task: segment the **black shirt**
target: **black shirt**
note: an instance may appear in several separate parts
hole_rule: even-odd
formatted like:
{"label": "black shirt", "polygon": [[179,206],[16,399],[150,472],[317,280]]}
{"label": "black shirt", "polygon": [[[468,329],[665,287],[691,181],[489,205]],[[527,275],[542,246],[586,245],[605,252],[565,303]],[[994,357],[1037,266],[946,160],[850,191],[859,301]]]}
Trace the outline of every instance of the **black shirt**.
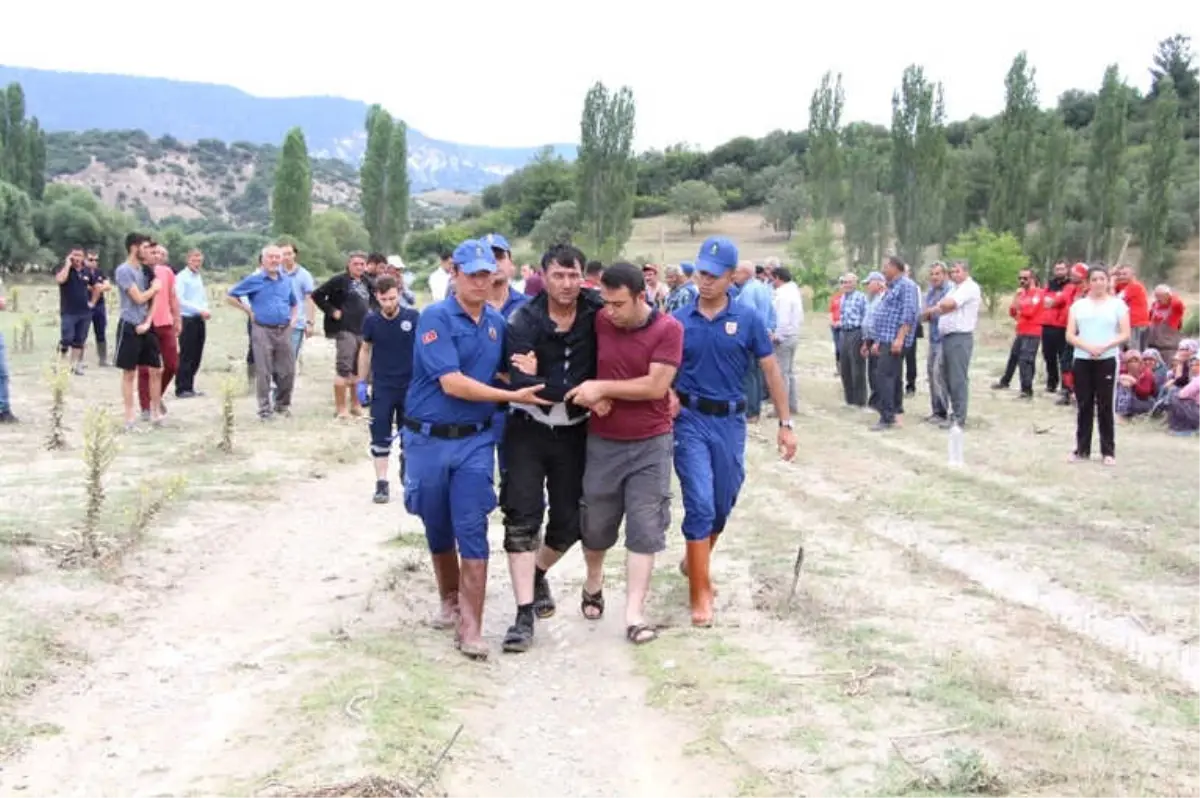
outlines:
{"label": "black shirt", "polygon": [[91,294],[92,278],[83,268],[77,269],[72,267],[68,269],[68,275],[66,281],[59,285],[60,299],[60,314],[65,315],[84,315],[91,312],[89,305]]}
{"label": "black shirt", "polygon": [[[314,290],[312,297],[314,304],[324,313],[324,330],[326,337],[334,337],[339,331],[348,331],[361,335],[363,322],[372,307],[373,283],[368,275],[364,273],[360,279],[354,281],[346,271],[332,277]],[[341,318],[335,320],[332,316],[332,310],[340,310]]]}
{"label": "black shirt", "polygon": [[[543,292],[518,307],[508,319],[503,364],[508,365],[513,354],[535,352],[537,360],[537,377],[530,377],[513,368],[509,369],[511,384],[514,389],[540,384],[546,385],[538,396],[555,403],[563,402],[568,391],[596,375],[596,343],[594,323],[596,314],[604,305],[598,293],[585,287],[578,298],[575,320],[569,330],[559,331],[549,314],[547,293]],[[583,415],[587,410],[572,404],[567,404],[568,415],[573,418]],[[549,408],[542,407],[543,412],[549,412]]]}

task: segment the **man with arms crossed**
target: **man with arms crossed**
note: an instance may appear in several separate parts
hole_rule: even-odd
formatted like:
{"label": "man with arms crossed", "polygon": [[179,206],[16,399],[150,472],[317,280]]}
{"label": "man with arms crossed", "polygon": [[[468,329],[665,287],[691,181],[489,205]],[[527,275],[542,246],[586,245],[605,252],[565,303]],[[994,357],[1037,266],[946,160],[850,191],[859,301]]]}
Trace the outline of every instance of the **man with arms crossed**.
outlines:
{"label": "man with arms crossed", "polygon": [[470,659],[486,659],[489,651],[481,636],[489,555],[487,517],[497,504],[493,488],[495,439],[491,426],[497,403],[509,401],[545,405],[550,402],[535,396],[544,386],[539,384],[513,391],[494,388],[490,383],[502,367],[505,327],[503,317],[486,303],[496,263],[489,247],[479,241],[467,240],[453,254],[455,296],[429,306],[420,314],[414,349],[412,378],[406,399],[402,447],[405,454],[404,499],[406,511],[421,518],[431,555],[441,601],[441,614],[434,624],[442,628],[457,627],[456,642],[460,651]]}
{"label": "man with arms crossed", "polygon": [[[517,615],[504,640],[504,651],[521,652],[533,645],[534,617],[550,618],[556,610],[545,574],[579,538],[580,504],[586,455],[588,410],[565,400],[567,392],[596,374],[595,315],[604,306],[597,292],[581,289],[585,256],[572,246],[556,245],[542,259],[544,290],[516,310],[507,322],[506,341],[511,387],[520,388],[540,383],[546,385],[538,395],[554,403],[547,407],[512,404],[505,428],[503,447],[508,463],[501,499],[505,530],[505,544],[517,607]],[[539,547],[539,533],[544,513],[544,491],[548,496],[549,516],[543,541]]]}
{"label": "man with arms crossed", "polygon": [[666,530],[670,524],[670,494],[673,445],[670,388],[682,359],[682,327],[676,319],[653,308],[647,300],[643,271],[628,263],[616,263],[606,269],[601,277],[601,293],[606,309],[596,316],[597,379],[584,382],[566,394],[566,400],[595,410],[590,420],[583,491],[581,537],[588,574],[582,592],[581,611],[588,620],[598,620],[604,612],[603,567],[606,551],[616,544],[622,517],[625,521],[626,565],[626,639],[640,645],[657,639],[658,629],[645,621],[644,610],[656,554],[666,549]]}
{"label": "man with arms crossed", "polygon": [[149,237],[138,233],[129,233],[125,240],[127,260],[115,270],[114,281],[118,287],[120,304],[114,363],[122,373],[122,393],[126,431],[133,430],[136,422],[134,399],[135,383],[139,366],[148,368],[148,386],[152,424],[160,425],[161,359],[158,338],[151,332],[150,304],[162,287],[157,278],[152,278],[145,267],[155,262],[157,255],[156,248]]}
{"label": "man with arms crossed", "polygon": [[949,406],[948,418],[939,424],[944,430],[956,425],[963,428],[967,419],[969,392],[969,367],[973,352],[974,337],[981,301],[981,287],[969,276],[969,265],[965,262],[956,262],[949,269],[951,288],[935,307],[926,309],[932,325],[936,323],[941,343],[941,368],[946,400]]}
{"label": "man with arms crossed", "polygon": [[312,293],[312,299],[324,314],[324,337],[333,339],[335,344],[335,376],[334,383],[335,411],[337,418],[344,419],[351,415],[361,415],[361,409],[354,389],[362,327],[371,305],[371,282],[366,274],[367,256],[364,252],[352,252],[348,258],[345,272],[330,278]]}
{"label": "man with arms crossed", "polygon": [[[360,398],[370,383],[370,451],[375,463],[376,483],[373,501],[380,504],[389,502],[388,461],[394,436],[393,427],[402,428],[404,416],[404,403],[412,375],[415,332],[420,312],[410,307],[401,307],[399,285],[393,276],[385,275],[377,279],[375,287],[380,310],[369,314],[363,324],[363,342],[359,352],[358,373],[359,378],[358,393]],[[402,449],[399,456],[401,483],[404,477],[404,457]]]}
{"label": "man with arms crossed", "polygon": [[673,314],[683,327],[683,356],[674,389],[679,409],[674,428],[674,464],[683,496],[684,514],[682,530],[686,540],[686,557],[680,568],[689,579],[692,624],[709,627],[713,617],[713,590],[710,578],[710,556],[735,504],[745,476],[746,410],[744,379],[752,363],[759,364],[779,420],[778,444],[785,460],[793,458],[796,448],[789,404],[789,394],[763,318],[751,305],[731,301],[732,275],[738,264],[738,251],[733,242],[723,236],[706,239],[695,262],[699,276],[699,300]]}
{"label": "man with arms crossed", "polygon": [[[227,303],[247,314],[252,325],[251,336],[256,374],[256,392],[259,419],[266,422],[276,413],[289,416],[294,377],[294,363],[291,346],[291,334],[298,309],[298,304],[289,279],[281,273],[282,252],[278,246],[270,245],[262,250],[262,268],[242,279],[228,291]],[[276,385],[272,399],[272,380]],[[244,297],[248,300],[248,306],[240,300]]]}

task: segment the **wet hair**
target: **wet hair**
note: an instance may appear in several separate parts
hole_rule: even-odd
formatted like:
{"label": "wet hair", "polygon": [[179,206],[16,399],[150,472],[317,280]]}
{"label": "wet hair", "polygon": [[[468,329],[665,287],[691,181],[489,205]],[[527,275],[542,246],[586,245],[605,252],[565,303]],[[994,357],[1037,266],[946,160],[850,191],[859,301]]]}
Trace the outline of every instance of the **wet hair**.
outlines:
{"label": "wet hair", "polygon": [[383,294],[389,291],[399,289],[398,281],[393,277],[389,275],[382,275],[375,282],[375,289],[377,294]]}
{"label": "wet hair", "polygon": [[611,265],[603,270],[600,279],[602,285],[612,291],[623,287],[629,290],[631,295],[636,296],[646,291],[646,282],[641,269],[633,264],[625,262],[619,262]]}
{"label": "wet hair", "polygon": [[556,244],[548,249],[541,258],[541,267],[544,272],[553,264],[566,268],[578,267],[582,269],[585,260],[581,252],[576,248],[567,244]]}

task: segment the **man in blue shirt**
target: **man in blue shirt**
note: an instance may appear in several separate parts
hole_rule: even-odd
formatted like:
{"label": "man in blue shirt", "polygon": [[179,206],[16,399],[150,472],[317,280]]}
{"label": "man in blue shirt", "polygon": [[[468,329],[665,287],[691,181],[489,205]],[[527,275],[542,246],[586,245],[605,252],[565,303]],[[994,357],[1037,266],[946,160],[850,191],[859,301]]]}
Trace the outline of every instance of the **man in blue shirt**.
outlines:
{"label": "man in blue shirt", "polygon": [[692,624],[705,627],[712,624],[712,586],[709,573],[711,554],[734,506],[745,476],[746,404],[743,386],[746,373],[754,363],[761,368],[779,420],[778,444],[786,461],[794,457],[796,446],[786,389],[764,320],[754,307],[734,301],[730,295],[733,274],[738,265],[738,250],[730,239],[715,236],[705,241],[694,264],[699,276],[697,301],[673,313],[683,327],[683,359],[673,387],[679,410],[674,427],[674,466],[680,482],[685,513],[682,528],[688,550],[680,568],[689,577]]}
{"label": "man in blue shirt", "polygon": [[297,313],[291,335],[291,343],[293,354],[293,360],[298,362],[304,340],[313,334],[316,310],[312,295],[315,290],[315,282],[310,272],[295,260],[299,254],[298,246],[291,242],[280,243],[282,258],[282,273],[292,281],[292,287],[297,299]]}
{"label": "man in blue shirt", "polygon": [[897,423],[897,416],[903,414],[903,394],[902,373],[905,350],[914,344],[920,303],[919,290],[914,282],[906,276],[906,265],[897,256],[889,256],[882,267],[887,287],[871,317],[871,353],[877,357],[876,378],[879,397],[879,421],[870,429],[877,431],[890,429]]}
{"label": "man in blue shirt", "polygon": [[206,342],[207,322],[212,316],[208,306],[207,290],[200,272],[205,257],[199,249],[192,249],[187,256],[187,264],[176,276],[175,289],[182,321],[182,327],[179,339],[179,368],[176,377],[176,398],[185,399],[204,395],[195,390],[194,381],[200,366]]}
{"label": "man in blue shirt", "polygon": [[667,265],[664,271],[666,281],[669,291],[665,303],[666,310],[672,313],[690,304],[695,302],[698,292],[697,285],[689,279],[683,269],[684,265],[691,268],[692,264],[672,265]]}
{"label": "man in blue shirt", "polygon": [[[744,262],[736,266],[732,279],[737,302],[754,308],[759,314],[766,327],[769,336],[775,333],[775,314],[770,287],[755,277],[755,266],[749,262]],[[763,373],[757,362],[752,362],[745,376],[746,412],[746,420],[750,423],[758,423],[766,386]],[[700,271],[697,263],[696,270]]]}
{"label": "man in blue shirt", "polygon": [[[281,271],[282,251],[277,245],[269,245],[262,250],[262,268],[244,278],[228,290],[227,303],[246,313],[250,320],[259,418],[265,421],[273,417],[274,413],[289,415],[294,376],[294,362],[291,345],[291,334],[298,311],[298,303],[290,280]],[[275,385],[274,399],[272,407],[272,380]],[[248,301],[248,306],[240,301],[244,296]]]}
{"label": "man in blue shirt", "polygon": [[[360,401],[370,383],[370,451],[374,459],[376,475],[375,503],[386,503],[390,500],[387,473],[388,459],[394,437],[393,427],[403,428],[404,403],[411,379],[415,333],[420,314],[415,308],[401,306],[398,281],[390,275],[383,275],[375,282],[375,291],[380,310],[371,312],[364,320],[357,372]],[[402,449],[399,456],[401,484],[404,478],[404,457]]]}
{"label": "man in blue shirt", "polygon": [[429,306],[420,315],[414,348],[413,373],[406,399],[402,445],[406,461],[404,509],[421,518],[432,557],[442,608],[436,624],[444,628],[457,625],[456,641],[461,652],[470,659],[487,659],[488,651],[481,634],[488,565],[487,516],[497,505],[493,488],[495,436],[491,428],[498,403],[511,401],[545,406],[550,403],[536,395],[545,385],[531,385],[512,392],[492,386],[502,367],[506,321],[487,301],[497,264],[489,246],[469,239],[458,246],[453,254],[455,295]]}
{"label": "man in blue shirt", "polygon": [[921,313],[921,320],[930,320],[929,329],[929,347],[927,355],[927,377],[930,387],[931,414],[926,420],[932,423],[940,423],[946,421],[948,416],[948,404],[946,398],[946,386],[942,374],[942,338],[936,318],[937,306],[950,290],[945,264],[939,261],[932,264],[929,270],[929,287],[924,296],[924,308]]}

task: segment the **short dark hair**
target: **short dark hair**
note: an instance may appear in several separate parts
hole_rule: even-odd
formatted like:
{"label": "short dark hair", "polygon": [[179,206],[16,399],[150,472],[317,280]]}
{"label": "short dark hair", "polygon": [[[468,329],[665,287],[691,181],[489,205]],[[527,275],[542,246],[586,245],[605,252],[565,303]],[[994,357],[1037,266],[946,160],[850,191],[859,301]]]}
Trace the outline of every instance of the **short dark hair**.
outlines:
{"label": "short dark hair", "polygon": [[387,263],[387,257],[381,253],[373,252],[367,255],[366,261],[368,265],[373,264],[379,264],[386,265]]}
{"label": "short dark hair", "polygon": [[784,283],[791,282],[793,278],[789,269],[785,266],[781,265],[773,268],[772,272],[774,277]]}
{"label": "short dark hair", "polygon": [[614,290],[624,287],[628,289],[631,295],[635,296],[642,293],[646,290],[645,278],[640,268],[630,263],[624,262],[617,262],[604,269],[599,280],[604,287]]}
{"label": "short dark hair", "polygon": [[[284,239],[277,242],[277,246],[281,248],[286,247],[292,248],[295,255],[300,256],[300,249],[297,243],[289,239]],[[200,250],[192,250],[196,252]]]}
{"label": "short dark hair", "polygon": [[398,281],[390,275],[382,275],[375,280],[375,289],[377,294],[384,294],[391,290],[398,289]]}
{"label": "short dark hair", "polygon": [[438,256],[441,261],[446,261],[452,259],[453,253],[449,250],[442,249],[438,252]]}
{"label": "short dark hair", "polygon": [[588,262],[587,263],[585,273],[589,276],[600,274],[602,274],[604,270],[603,264],[598,260],[593,260]]}
{"label": "short dark hair", "polygon": [[547,270],[552,263],[564,268],[582,267],[584,262],[578,249],[568,244],[557,244],[550,247],[543,255],[541,259],[541,267],[543,271]]}
{"label": "short dark hair", "polygon": [[907,267],[904,261],[899,257],[895,255],[891,255],[887,257],[886,262],[896,268],[902,273],[906,272]]}
{"label": "short dark hair", "polygon": [[151,238],[144,234],[136,232],[130,232],[125,238],[125,246],[126,252],[135,247],[139,247],[144,244],[152,242]]}

